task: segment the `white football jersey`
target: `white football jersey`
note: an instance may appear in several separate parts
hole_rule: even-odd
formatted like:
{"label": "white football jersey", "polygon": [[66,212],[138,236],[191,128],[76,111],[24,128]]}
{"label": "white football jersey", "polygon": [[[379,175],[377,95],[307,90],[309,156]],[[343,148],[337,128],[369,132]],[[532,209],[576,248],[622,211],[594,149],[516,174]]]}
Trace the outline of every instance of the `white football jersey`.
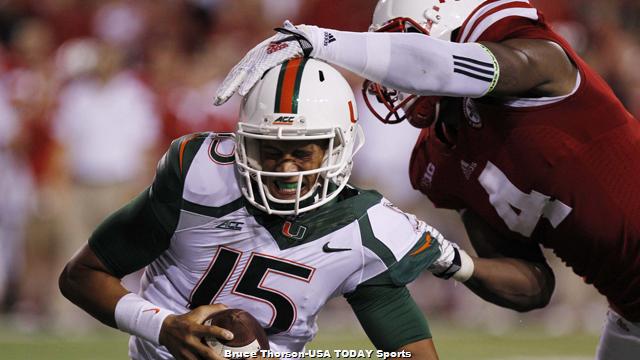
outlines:
{"label": "white football jersey", "polygon": [[[147,267],[142,280],[140,295],[159,306],[182,314],[201,305],[221,302],[231,308],[244,309],[253,315],[267,331],[272,351],[302,352],[306,343],[312,340],[317,331],[316,316],[329,299],[355,291],[359,285],[398,266],[413,248],[421,247],[420,240],[425,238],[425,224],[414,217],[399,210],[377,192],[350,188],[344,191],[350,194],[308,213],[288,218],[266,214],[245,202],[236,180],[236,172],[233,160],[234,139],[226,134],[205,134],[194,140],[202,143],[189,153],[184,140],[180,147],[177,165],[166,154],[158,168],[174,166],[184,175],[178,220],[167,248]],[[130,356],[135,359],[173,359],[167,349],[133,336],[130,342]],[[430,256],[424,257],[419,268],[412,263],[411,268],[418,272],[438,256],[435,248]],[[158,174],[150,191],[151,196],[162,197],[158,192],[163,191]],[[404,268],[398,278],[408,278]]]}

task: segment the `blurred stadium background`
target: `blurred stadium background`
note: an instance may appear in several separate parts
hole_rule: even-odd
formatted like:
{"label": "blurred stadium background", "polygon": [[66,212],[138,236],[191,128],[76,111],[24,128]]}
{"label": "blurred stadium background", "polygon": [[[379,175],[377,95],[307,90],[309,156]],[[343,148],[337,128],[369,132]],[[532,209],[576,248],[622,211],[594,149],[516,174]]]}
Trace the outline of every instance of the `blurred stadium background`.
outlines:
{"label": "blurred stadium background", "polygon": [[[126,336],[88,318],[60,297],[56,279],[64,263],[87,238],[96,223],[150,183],[156,162],[173,138],[192,131],[233,131],[240,99],[236,98],[218,109],[211,104],[216,87],[233,64],[284,20],[355,31],[366,31],[376,0],[0,0],[0,359],[103,359],[126,358]],[[410,289],[430,321],[442,359],[555,359],[572,360],[592,358],[606,309],[605,300],[550,255],[557,277],[557,288],[550,307],[523,315],[483,303],[463,287],[424,274]],[[636,0],[583,1],[579,0],[531,0],[599,73],[603,75],[632,113],[640,117],[640,74],[636,67],[640,52],[640,3]],[[366,129],[367,145],[356,158],[354,184],[377,188],[400,206],[440,228],[446,236],[469,248],[461,223],[452,212],[435,210],[425,197],[411,189],[407,175],[408,156],[418,132],[407,125],[384,127],[360,104],[361,122]],[[332,300],[320,317],[320,333],[310,348],[371,348],[343,299]],[[345,73],[359,95],[361,80]],[[131,289],[137,288],[135,274],[124,281]]]}

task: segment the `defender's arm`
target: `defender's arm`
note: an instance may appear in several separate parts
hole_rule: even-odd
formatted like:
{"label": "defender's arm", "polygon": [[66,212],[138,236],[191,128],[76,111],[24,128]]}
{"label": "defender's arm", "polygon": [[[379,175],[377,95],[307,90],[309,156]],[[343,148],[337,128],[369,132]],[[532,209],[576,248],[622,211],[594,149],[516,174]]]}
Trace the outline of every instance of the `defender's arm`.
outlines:
{"label": "defender's arm", "polygon": [[[559,96],[569,94],[575,85],[577,69],[560,46],[548,40],[513,39],[498,43],[485,42],[479,43],[458,43],[440,40],[422,34],[408,33],[362,33],[327,30],[336,37],[335,46],[320,46],[312,52],[313,56],[345,68],[365,78],[378,82],[387,87],[418,95],[481,97],[486,95],[501,96],[524,96],[528,97]],[[301,26],[302,30],[316,36],[321,29]]]}
{"label": "defender's arm", "polygon": [[555,278],[538,245],[532,244],[515,243],[507,240],[498,234],[476,215],[469,211],[464,211],[462,218],[470,238],[471,242],[480,257],[474,258],[474,272],[472,277],[464,283],[471,290],[486,301],[518,311],[528,311],[546,306],[549,302],[555,286]]}

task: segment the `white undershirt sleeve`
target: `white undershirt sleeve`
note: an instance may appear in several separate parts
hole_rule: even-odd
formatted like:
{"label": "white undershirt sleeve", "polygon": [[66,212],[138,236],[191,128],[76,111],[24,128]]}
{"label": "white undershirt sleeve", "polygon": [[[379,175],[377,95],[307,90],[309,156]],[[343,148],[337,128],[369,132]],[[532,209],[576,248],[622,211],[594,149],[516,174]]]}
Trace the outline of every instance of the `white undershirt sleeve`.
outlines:
{"label": "white undershirt sleeve", "polygon": [[361,76],[390,88],[417,95],[437,95],[446,96],[481,97],[492,91],[499,79],[499,66],[493,54],[485,47],[478,43],[457,43],[439,40],[423,34],[408,33],[347,32],[302,25],[302,30],[311,37],[314,48],[312,56],[349,70]]}

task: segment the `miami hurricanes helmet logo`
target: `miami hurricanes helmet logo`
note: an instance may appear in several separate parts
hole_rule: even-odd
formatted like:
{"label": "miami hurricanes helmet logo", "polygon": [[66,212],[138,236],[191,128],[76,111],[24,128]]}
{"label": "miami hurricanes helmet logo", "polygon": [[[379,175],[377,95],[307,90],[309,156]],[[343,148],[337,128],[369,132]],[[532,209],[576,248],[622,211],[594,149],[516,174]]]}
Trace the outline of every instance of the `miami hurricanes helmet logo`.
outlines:
{"label": "miami hurricanes helmet logo", "polygon": [[287,237],[291,239],[299,240],[303,239],[306,233],[307,229],[305,226],[294,224],[288,221],[286,221],[283,225],[282,230],[282,234]]}

